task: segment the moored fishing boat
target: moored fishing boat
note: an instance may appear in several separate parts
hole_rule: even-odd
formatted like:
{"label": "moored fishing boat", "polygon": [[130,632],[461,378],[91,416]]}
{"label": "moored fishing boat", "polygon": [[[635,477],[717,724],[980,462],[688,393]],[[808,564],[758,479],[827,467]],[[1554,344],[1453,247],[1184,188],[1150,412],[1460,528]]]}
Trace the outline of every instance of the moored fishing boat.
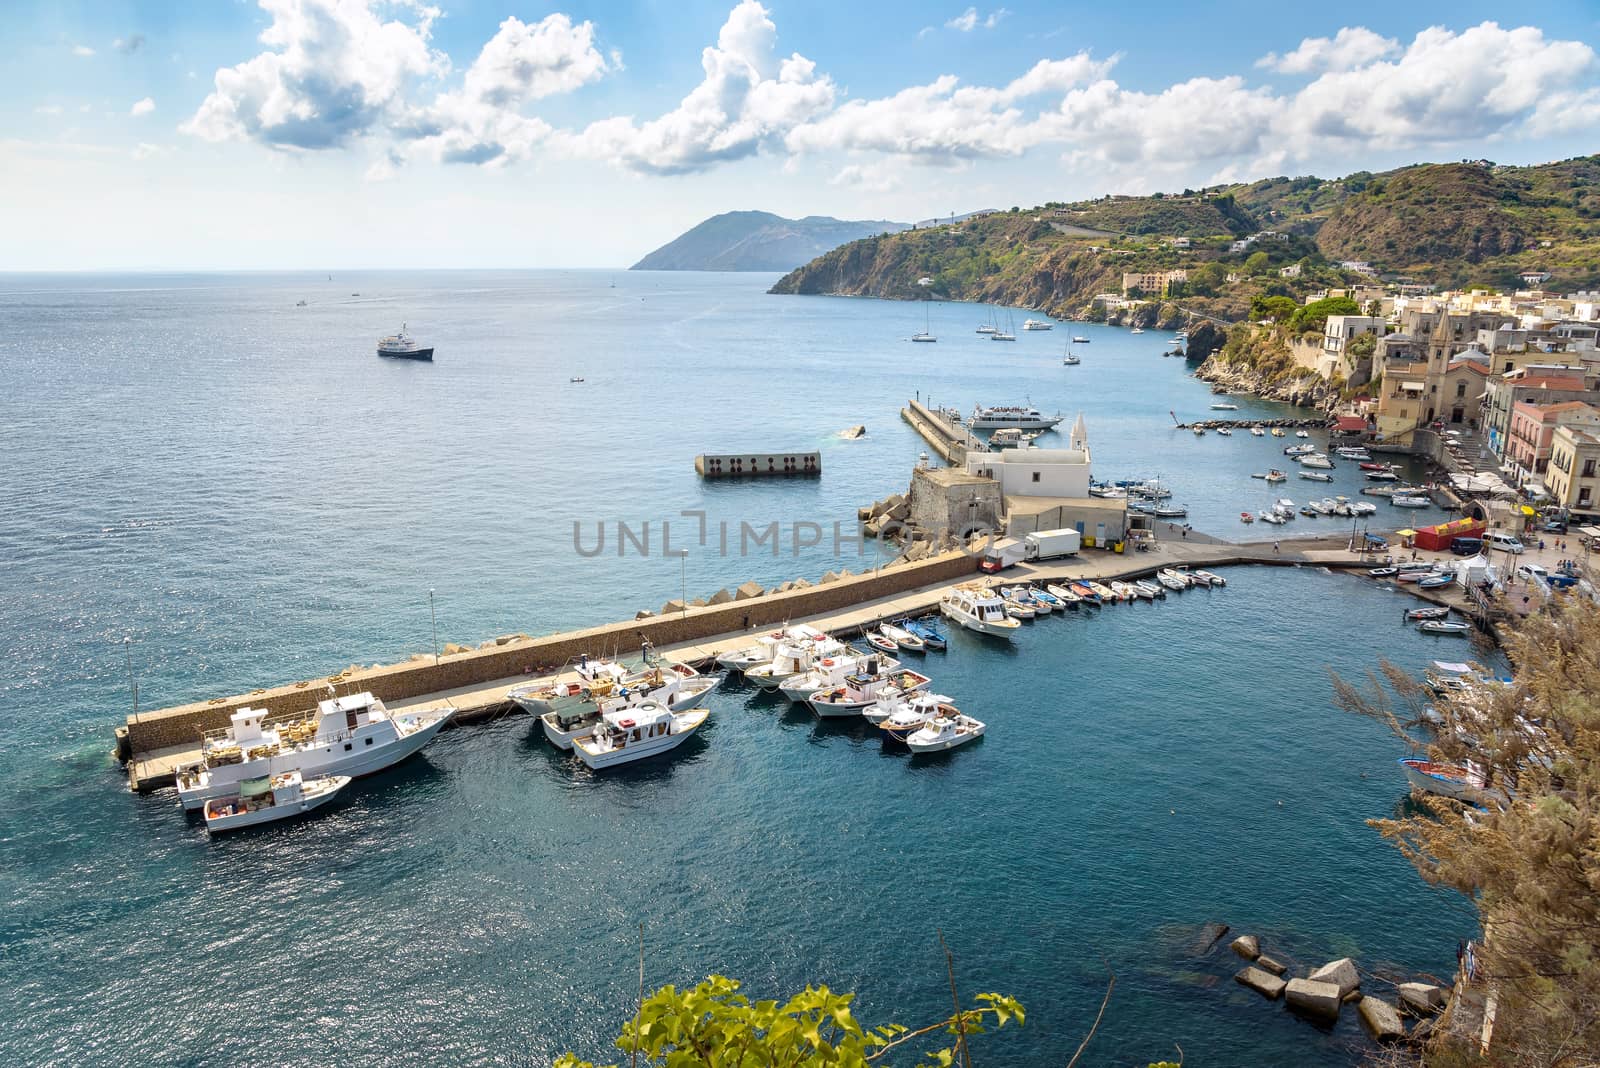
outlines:
{"label": "moored fishing boat", "polygon": [[1196,577],[1205,578],[1212,587],[1225,587],[1227,583],[1224,577],[1208,570],[1201,570],[1197,569],[1194,573]]}
{"label": "moored fishing boat", "polygon": [[1114,580],[1109,583],[1109,587],[1113,594],[1116,601],[1121,602],[1130,602],[1138,599],[1140,595],[1138,588],[1133,584],[1127,582]]}
{"label": "moored fishing boat", "polygon": [[949,750],[979,738],[986,732],[986,724],[964,714],[957,713],[953,716],[940,716],[909,734],[905,739],[906,746],[914,754],[931,753]]}
{"label": "moored fishing boat", "polygon": [[1048,584],[1045,589],[1047,593],[1056,598],[1066,608],[1075,608],[1086,599],[1069,585]]}
{"label": "moored fishing boat", "polygon": [[953,718],[961,714],[948,696],[926,693],[917,693],[900,700],[880,703],[863,713],[865,718],[879,728],[884,745],[904,745],[910,734],[941,719]]}
{"label": "moored fishing boat", "polygon": [[1164,599],[1167,591],[1159,584],[1148,580],[1135,580],[1132,585],[1139,597],[1152,601],[1157,598]]}
{"label": "moored fishing boat", "polygon": [[1186,591],[1190,587],[1190,582],[1187,577],[1179,574],[1169,567],[1157,572],[1156,579],[1166,589],[1176,592]]}
{"label": "moored fishing boat", "polygon": [[938,651],[946,649],[948,642],[945,636],[932,619],[906,619],[901,621],[901,625],[907,630],[922,639],[927,649]]}
{"label": "moored fishing boat", "polygon": [[383,770],[422,749],[457,712],[453,706],[398,714],[390,712],[370,691],[320,701],[314,712],[269,718],[264,710],[245,707],[232,714],[228,727],[203,734],[200,761],[177,769],[176,782],[180,802],[187,811],[200,808],[207,800],[237,795],[242,782],[297,770],[306,778],[334,775],[358,777]]}
{"label": "moored fishing boat", "polygon": [[852,649],[840,656],[823,658],[808,672],[785,680],[778,690],[794,702],[804,703],[816,692],[842,686],[850,675],[859,673],[876,674],[881,671],[892,671],[900,666],[900,662],[892,657]]}
{"label": "moored fishing boat", "polygon": [[333,799],[352,779],[346,775],[327,775],[306,779],[296,770],[241,782],[239,793],[229,796],[211,798],[204,803],[202,811],[205,828],[212,834],[302,815]]}
{"label": "moored fishing boat", "polygon": [[946,618],[968,630],[997,637],[1011,637],[1020,624],[1006,614],[1006,603],[984,584],[968,583],[953,588],[945,593],[940,602],[940,611]]}
{"label": "moored fishing boat", "polygon": [[1068,603],[1053,593],[1047,588],[1034,588],[1031,595],[1040,606],[1052,612],[1060,611],[1064,612],[1068,608]]}
{"label": "moored fishing boat", "polygon": [[709,715],[709,710],[700,707],[675,714],[659,704],[647,704],[605,713],[589,734],[573,740],[573,750],[590,769],[599,770],[661,755],[678,747],[703,726]]}
{"label": "moored fishing boat", "polygon": [[1041,614],[1049,615],[1051,611],[1034,597],[1030,586],[1013,586],[1003,587],[998,591],[1007,604],[1008,613],[1023,619],[1032,619]]}
{"label": "moored fishing boat", "polygon": [[1484,798],[1486,782],[1480,769],[1470,764],[1452,764],[1417,758],[1404,758],[1397,761],[1404,769],[1411,785],[1418,791],[1448,797],[1469,803],[1476,803]]}
{"label": "moored fishing boat", "polygon": [[907,630],[886,622],[879,625],[878,631],[885,638],[889,639],[894,645],[900,649],[913,652],[925,652],[926,644],[922,638]]}
{"label": "moored fishing boat", "polygon": [[877,671],[865,670],[847,675],[842,684],[815,692],[808,698],[807,703],[820,718],[839,718],[860,715],[864,709],[884,699],[904,699],[928,686],[932,680],[927,676],[907,668],[885,669],[880,665]]}
{"label": "moored fishing boat", "polygon": [[821,659],[843,655],[847,648],[842,642],[820,633],[814,637],[789,638],[779,644],[771,661],[747,670],[744,677],[766,691],[777,690],[786,679],[809,672]]}
{"label": "moored fishing boat", "polygon": [[1445,636],[1469,636],[1472,630],[1472,624],[1465,622],[1438,620],[1427,620],[1419,624],[1418,628],[1421,632]]}

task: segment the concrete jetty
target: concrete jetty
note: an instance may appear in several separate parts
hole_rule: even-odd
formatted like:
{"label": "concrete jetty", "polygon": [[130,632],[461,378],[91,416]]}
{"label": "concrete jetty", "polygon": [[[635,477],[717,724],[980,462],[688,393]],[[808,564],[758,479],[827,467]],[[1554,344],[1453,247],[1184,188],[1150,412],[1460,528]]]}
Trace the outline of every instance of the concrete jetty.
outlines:
{"label": "concrete jetty", "polygon": [[820,475],[822,467],[821,453],[809,452],[717,454],[700,454],[695,459],[695,470],[701,477],[712,478],[755,476],[797,476]]}
{"label": "concrete jetty", "polygon": [[951,420],[943,414],[932,410],[913,398],[901,412],[901,417],[922,436],[937,455],[953,466],[960,467],[964,465],[967,452],[980,446],[987,448],[987,444],[978,442],[965,427]]}
{"label": "concrete jetty", "polygon": [[[333,676],[132,715],[117,732],[118,754],[126,763],[130,789],[145,791],[172,784],[176,767],[198,758],[200,733],[226,725],[230,714],[246,704],[274,714],[307,710],[333,690],[340,694],[370,691],[395,710],[455,705],[458,723],[470,723],[514,711],[506,693],[516,685],[570,681],[564,667],[580,655],[628,655],[648,639],[664,656],[704,664],[725,651],[749,644],[753,633],[788,623],[805,622],[846,637],[883,621],[935,610],[948,587],[976,576],[977,556],[958,551],[857,576],[838,576],[807,588],[537,638],[510,636],[487,642],[484,647],[435,658],[422,653],[401,664],[348,669]],[[1372,560],[1348,551],[1344,535],[1243,544],[1224,542],[1191,530],[1185,539],[1160,543],[1152,552],[1125,554],[1091,551],[1080,557],[1016,565],[998,580],[1010,584],[1068,579],[1123,580],[1147,576],[1164,567],[1214,568],[1249,563],[1295,566],[1368,567]]]}

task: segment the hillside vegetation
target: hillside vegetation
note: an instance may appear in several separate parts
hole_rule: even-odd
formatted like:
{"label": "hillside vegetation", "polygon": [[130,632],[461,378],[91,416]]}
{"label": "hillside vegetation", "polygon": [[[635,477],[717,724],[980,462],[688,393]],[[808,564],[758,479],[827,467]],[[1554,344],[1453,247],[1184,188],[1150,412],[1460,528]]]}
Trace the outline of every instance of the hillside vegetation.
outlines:
{"label": "hillside vegetation", "polygon": [[[1122,273],[1186,270],[1190,278],[1168,295],[1187,309],[1224,319],[1243,319],[1255,298],[1278,295],[1296,299],[1323,288],[1375,279],[1339,267],[1342,261],[1366,261],[1379,274],[1450,286],[1524,287],[1517,275],[1529,270],[1550,271],[1549,289],[1564,290],[1600,287],[1600,155],[1529,167],[1502,167],[1484,162],[1418,165],[1381,173],[1360,172],[1336,179],[1282,177],[1167,196],[1113,197],[1000,212],[947,225],[866,238],[833,250],[785,276],[772,288],[775,293],[827,293],[913,299],[928,296],[1041,308],[1056,315],[1093,316],[1096,293],[1122,293]],[[1230,248],[1237,239],[1264,233],[1241,252]],[[923,277],[933,277],[932,294],[915,283]],[[1299,269],[1296,278],[1281,277],[1285,267]]]}

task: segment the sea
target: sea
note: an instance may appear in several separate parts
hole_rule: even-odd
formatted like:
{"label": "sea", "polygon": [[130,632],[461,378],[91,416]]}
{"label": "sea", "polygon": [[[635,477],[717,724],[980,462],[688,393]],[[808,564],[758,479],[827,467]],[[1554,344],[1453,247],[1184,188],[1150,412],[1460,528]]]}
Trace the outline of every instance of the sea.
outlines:
{"label": "sea", "polygon": [[[768,295],[772,275],[575,271],[1,275],[0,646],[0,1059],[25,1064],[544,1064],[566,1049],[600,1062],[636,1002],[641,948],[648,988],[728,974],[753,998],[782,998],[812,983],[855,993],[863,1022],[920,1025],[950,1011],[945,944],[961,996],[1000,990],[1024,1002],[1027,1024],[977,1039],[973,1055],[986,1066],[1060,1063],[1091,1027],[1112,974],[1117,982],[1084,1064],[1187,1063],[1353,1065],[1367,1048],[1352,1011],[1331,1029],[1301,1020],[1235,983],[1233,954],[1195,946],[1202,924],[1223,922],[1301,965],[1352,955],[1370,971],[1448,977],[1476,919],[1466,900],[1427,884],[1367,822],[1406,810],[1402,752],[1383,728],[1333,707],[1329,671],[1362,678],[1383,656],[1410,670],[1487,652],[1403,626],[1406,596],[1370,580],[1313,569],[1231,568],[1228,587],[1033,622],[1011,646],[959,635],[924,661],[938,691],[990,726],[983,741],[934,759],[889,753],[862,728],[823,723],[735,680],[712,695],[710,725],[673,757],[596,776],[548,746],[523,716],[444,733],[417,759],[355,784],[317,817],[211,841],[168,791],[131,796],[109,749],[126,714],[520,633],[536,635],[623,619],[672,599],[882,564],[878,546],[853,538],[857,507],[903,489],[926,446],[897,415],[909,397],[939,406],[1024,403],[1086,419],[1096,478],[1161,478],[1196,530],[1229,539],[1351,530],[1351,519],[1302,519],[1274,531],[1238,521],[1275,500],[1357,494],[1360,471],[1338,460],[1333,484],[1255,481],[1294,439],[1193,436],[1176,420],[1304,414],[1247,397],[1226,413],[1162,335],[1080,323],[1024,333],[1025,309]],[[692,469],[697,453],[820,450],[818,478],[704,481]],[[379,360],[374,343],[401,327],[437,351],[433,363]],[[1380,506],[1373,530],[1442,518]],[[1019,325],[1012,344],[974,333],[992,315]],[[912,345],[927,313],[939,343]]]}

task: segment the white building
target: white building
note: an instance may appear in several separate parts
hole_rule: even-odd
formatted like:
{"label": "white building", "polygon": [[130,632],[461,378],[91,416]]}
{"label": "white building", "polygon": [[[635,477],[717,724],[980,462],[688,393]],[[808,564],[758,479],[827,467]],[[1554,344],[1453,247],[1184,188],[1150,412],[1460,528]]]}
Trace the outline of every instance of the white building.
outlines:
{"label": "white building", "polygon": [[1089,496],[1091,461],[1083,416],[1080,412],[1074,424],[1067,449],[1015,448],[995,452],[969,453],[966,459],[967,473],[999,481],[1002,496],[1085,498]]}

